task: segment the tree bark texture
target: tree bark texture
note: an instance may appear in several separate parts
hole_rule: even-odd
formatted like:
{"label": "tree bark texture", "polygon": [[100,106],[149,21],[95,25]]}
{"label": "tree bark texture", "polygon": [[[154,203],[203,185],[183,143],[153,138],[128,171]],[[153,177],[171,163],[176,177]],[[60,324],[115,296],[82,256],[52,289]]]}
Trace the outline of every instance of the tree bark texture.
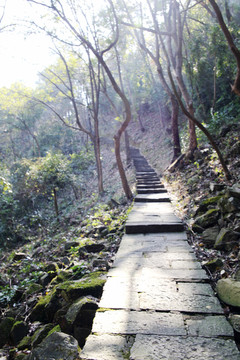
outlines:
{"label": "tree bark texture", "polygon": [[234,93],[240,97],[240,51],[235,44],[232,36],[227,26],[226,25],[224,20],[220,9],[215,0],[209,0],[215,12],[220,26],[231,50],[236,60],[237,64],[237,72],[234,83],[232,86],[232,90]]}

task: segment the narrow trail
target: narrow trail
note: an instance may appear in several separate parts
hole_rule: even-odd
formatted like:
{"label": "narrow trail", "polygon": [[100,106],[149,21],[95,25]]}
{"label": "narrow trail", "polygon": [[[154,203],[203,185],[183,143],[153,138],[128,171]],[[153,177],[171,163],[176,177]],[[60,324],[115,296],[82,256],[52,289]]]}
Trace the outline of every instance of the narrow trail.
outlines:
{"label": "narrow trail", "polygon": [[210,285],[208,277],[197,260],[191,247],[188,243],[183,224],[175,215],[168,195],[155,172],[138,150],[132,149],[132,155],[136,171],[138,194],[135,199],[135,203],[126,223],[126,232],[121,243],[113,265],[108,274],[101,301],[93,323],[92,333],[88,338],[81,355],[81,359],[90,360],[121,360],[125,359],[136,360],[229,360],[240,360],[240,354],[234,341],[232,328],[224,316],[223,310]]}

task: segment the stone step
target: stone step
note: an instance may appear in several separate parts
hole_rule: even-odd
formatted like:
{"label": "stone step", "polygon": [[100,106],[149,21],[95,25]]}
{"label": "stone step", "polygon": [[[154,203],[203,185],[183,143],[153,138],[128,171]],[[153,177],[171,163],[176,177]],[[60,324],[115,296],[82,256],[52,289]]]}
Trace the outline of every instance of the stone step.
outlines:
{"label": "stone step", "polygon": [[156,176],[152,175],[148,175],[150,176],[144,175],[140,175],[136,177],[138,182],[140,181],[144,181],[153,182],[159,181],[159,177],[155,175]]}
{"label": "stone step", "polygon": [[162,184],[159,179],[152,180],[144,179],[138,179],[137,181],[137,185],[142,185],[146,184],[147,185],[162,185]]}
{"label": "stone step", "polygon": [[137,188],[138,195],[139,194],[149,194],[153,193],[151,194],[155,193],[156,194],[167,193],[167,190],[162,188],[158,189],[160,188],[140,188],[142,189]]}
{"label": "stone step", "polygon": [[184,230],[184,228],[183,224],[179,223],[159,223],[153,224],[155,223],[148,224],[144,224],[136,222],[134,222],[126,224],[126,234],[138,234],[142,233],[143,234],[152,233],[173,232],[180,232]]}
{"label": "stone step", "polygon": [[156,172],[152,170],[148,170],[150,171],[137,171],[136,173],[136,177],[143,176],[158,176]]}
{"label": "stone step", "polygon": [[170,198],[167,195],[163,194],[140,194],[135,197],[135,202],[160,202],[158,203],[165,202],[170,202]]}
{"label": "stone step", "polygon": [[159,182],[157,183],[153,183],[155,184],[149,183],[147,183],[137,184],[137,189],[149,189],[147,188],[154,189],[160,189],[164,188],[164,185]]}

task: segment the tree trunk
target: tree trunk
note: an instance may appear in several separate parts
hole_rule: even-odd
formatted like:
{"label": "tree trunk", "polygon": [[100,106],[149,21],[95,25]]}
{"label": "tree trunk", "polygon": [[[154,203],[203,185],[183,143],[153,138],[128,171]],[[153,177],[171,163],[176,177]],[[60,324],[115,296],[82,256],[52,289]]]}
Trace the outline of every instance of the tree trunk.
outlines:
{"label": "tree trunk", "polygon": [[202,124],[202,123],[197,120],[185,107],[176,89],[172,76],[171,71],[169,66],[168,71],[168,73],[170,81],[172,85],[173,90],[181,108],[184,114],[188,117],[189,121],[191,121],[205,134],[213,148],[216,152],[223,169],[226,179],[229,180],[232,178],[231,174],[229,171],[221,152],[219,148],[215,142],[212,136],[209,132]]}
{"label": "tree trunk", "polygon": [[[197,146],[196,130],[195,123],[193,121],[189,120],[189,151],[192,153],[196,150]],[[189,113],[194,117],[194,109],[192,104],[193,103],[189,104],[188,109]]]}
{"label": "tree trunk", "polygon": [[122,161],[120,151],[120,143],[121,135],[119,132],[114,136],[115,146],[115,154],[118,168],[122,183],[123,188],[127,198],[130,199],[134,198],[133,197],[130,187],[129,187],[125,172]]}
{"label": "tree trunk", "polygon": [[174,162],[181,154],[181,150],[179,133],[178,128],[178,122],[179,106],[175,96],[172,95],[171,98],[172,110],[171,119],[172,127],[173,145],[173,157],[172,162]]}
{"label": "tree trunk", "polygon": [[126,129],[124,133],[125,137],[125,142],[126,156],[127,166],[130,166],[131,164],[130,148],[129,140],[129,136],[127,131]]}
{"label": "tree trunk", "polygon": [[231,50],[236,60],[237,64],[237,72],[234,83],[232,86],[232,91],[234,91],[236,95],[240,96],[240,51],[235,44],[232,36],[224,21],[221,11],[215,0],[209,0],[215,12],[220,26]]}
{"label": "tree trunk", "polygon": [[97,136],[95,135],[93,140],[94,144],[94,149],[96,164],[97,168],[98,182],[98,190],[99,194],[102,194],[104,192],[103,183],[103,178],[102,167],[100,149],[100,141],[99,136]]}
{"label": "tree trunk", "polygon": [[58,221],[59,221],[59,212],[58,205],[57,196],[57,192],[56,188],[53,189],[54,197],[54,203],[56,216]]}

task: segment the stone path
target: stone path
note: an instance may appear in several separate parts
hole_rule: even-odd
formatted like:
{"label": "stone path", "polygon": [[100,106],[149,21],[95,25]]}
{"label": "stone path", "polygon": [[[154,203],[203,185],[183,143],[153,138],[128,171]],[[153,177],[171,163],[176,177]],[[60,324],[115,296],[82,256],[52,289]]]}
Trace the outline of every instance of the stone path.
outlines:
{"label": "stone path", "polygon": [[81,355],[81,359],[90,360],[121,360],[125,359],[136,360],[229,360],[240,360],[240,354],[234,342],[232,329],[225,317],[221,306],[208,282],[208,278],[195,256],[191,247],[188,243],[182,222],[175,215],[167,193],[155,172],[136,149],[132,153],[136,170],[137,186],[138,194],[135,199],[135,203],[126,223],[126,234],[123,238],[112,268],[110,269],[98,310],[95,317],[91,334],[88,338]]}

